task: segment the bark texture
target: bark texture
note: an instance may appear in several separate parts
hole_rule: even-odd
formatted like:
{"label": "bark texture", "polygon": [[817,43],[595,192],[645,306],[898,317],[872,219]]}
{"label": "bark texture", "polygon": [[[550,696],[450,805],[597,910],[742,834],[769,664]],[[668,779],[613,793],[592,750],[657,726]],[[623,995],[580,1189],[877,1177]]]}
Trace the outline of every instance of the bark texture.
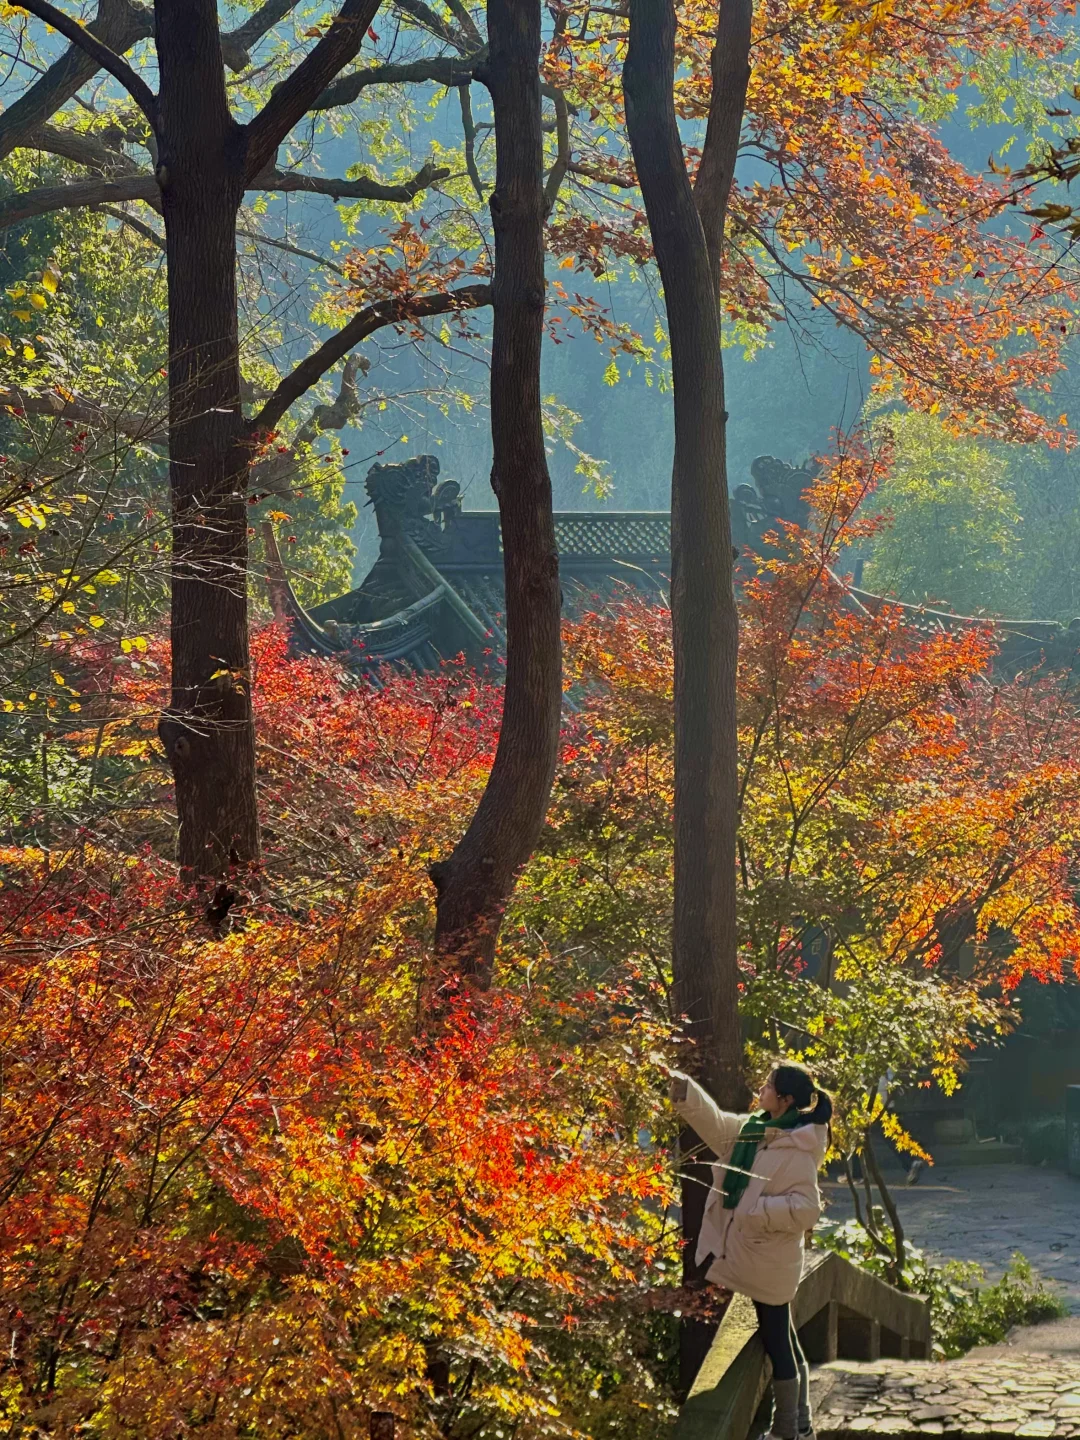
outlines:
{"label": "bark texture", "polygon": [[431,868],[437,899],[436,950],[448,969],[482,986],[488,982],[499,925],[519,871],[532,852],[543,825],[557,760],[561,705],[560,593],[550,485],[541,422],[540,364],[545,293],[543,238],[544,209],[539,65],[540,0],[488,0],[489,58],[477,74],[492,95],[497,151],[496,185],[490,201],[495,240],[491,377],[492,485],[499,503],[504,555],[507,647],[503,719],[493,770],[472,822],[451,856]]}
{"label": "bark texture", "polygon": [[259,852],[247,626],[247,451],[241,405],[235,250],[236,222],[245,187],[245,134],[229,112],[215,0],[157,0],[155,11],[160,80],[158,172],[168,255],[169,319],[170,476],[173,512],[172,640],[172,694],[160,731],[176,781],[181,868],[198,875],[221,875],[232,864],[257,861]]}

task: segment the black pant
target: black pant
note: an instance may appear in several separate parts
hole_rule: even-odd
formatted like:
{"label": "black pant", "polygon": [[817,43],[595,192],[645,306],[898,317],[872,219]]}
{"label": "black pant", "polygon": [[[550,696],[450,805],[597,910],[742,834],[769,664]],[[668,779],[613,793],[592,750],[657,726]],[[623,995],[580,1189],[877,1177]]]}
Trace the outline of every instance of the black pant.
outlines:
{"label": "black pant", "polygon": [[774,1380],[791,1380],[797,1377],[800,1364],[806,1363],[792,1323],[789,1304],[769,1305],[753,1301],[760,1331],[767,1354],[772,1362]]}

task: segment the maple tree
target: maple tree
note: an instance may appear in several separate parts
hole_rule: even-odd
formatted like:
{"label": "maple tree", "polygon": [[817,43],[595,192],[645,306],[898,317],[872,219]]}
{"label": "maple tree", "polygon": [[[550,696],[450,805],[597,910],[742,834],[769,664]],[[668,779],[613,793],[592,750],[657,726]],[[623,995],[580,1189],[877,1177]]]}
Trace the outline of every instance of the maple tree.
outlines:
{"label": "maple tree", "polygon": [[[168,861],[170,777],[155,754],[156,719],[169,676],[167,639],[152,635],[144,648],[77,636],[64,654],[85,704],[53,751],[99,773],[109,808],[54,814],[49,844],[9,845],[0,856],[6,1143],[0,1171],[2,1292],[14,1341],[2,1392],[7,1422],[160,1434],[197,1422],[212,1435],[364,1433],[372,1409],[393,1409],[419,1434],[646,1433],[671,1410],[654,1289],[677,1275],[679,1246],[668,1163],[637,1135],[669,1136],[658,1099],[680,1019],[670,997],[673,741],[670,616],[632,600],[566,628],[575,711],[566,718],[551,822],[510,903],[498,955],[499,987],[482,1008],[449,1006],[438,1033],[418,1036],[434,915],[427,869],[460,832],[484,788],[500,733],[501,687],[461,666],[359,686],[332,662],[292,657],[280,626],[257,631],[252,646],[266,882],[242,913],[221,914],[216,935],[194,927]],[[881,522],[860,507],[889,458],[848,439],[814,485],[812,526],[784,531],[745,585],[740,690],[740,1003],[753,1031],[750,1061],[777,1043],[819,1068],[841,1100],[837,1144],[859,1150],[871,1125],[906,1143],[875,1099],[881,1073],[952,1087],[976,1036],[1010,1023],[1009,987],[1022,975],[1053,978],[1075,963],[1078,916],[1070,859],[1079,822],[1075,697],[1052,675],[989,683],[989,631],[924,632],[901,610],[855,608],[833,573],[844,548]],[[802,971],[808,926],[829,932],[839,987],[814,984]],[[974,944],[972,973],[958,973],[951,915]]]}

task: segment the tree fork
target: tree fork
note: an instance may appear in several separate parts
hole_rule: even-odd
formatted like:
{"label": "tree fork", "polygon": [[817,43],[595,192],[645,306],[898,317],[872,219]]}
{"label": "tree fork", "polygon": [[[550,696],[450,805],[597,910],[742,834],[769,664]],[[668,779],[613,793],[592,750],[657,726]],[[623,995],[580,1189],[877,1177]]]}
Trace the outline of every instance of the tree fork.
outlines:
{"label": "tree fork", "polygon": [[491,376],[492,486],[498,500],[503,539],[507,639],[503,718],[493,767],[473,820],[451,855],[431,868],[437,892],[436,953],[447,970],[481,987],[488,984],[499,927],[518,873],[531,854],[542,829],[557,761],[561,708],[561,602],[550,483],[541,420],[540,366],[545,296],[543,233],[543,141],[539,68],[541,17],[539,0],[490,0],[487,9],[489,56],[476,75],[492,94],[497,149],[495,188],[490,198],[495,242]]}

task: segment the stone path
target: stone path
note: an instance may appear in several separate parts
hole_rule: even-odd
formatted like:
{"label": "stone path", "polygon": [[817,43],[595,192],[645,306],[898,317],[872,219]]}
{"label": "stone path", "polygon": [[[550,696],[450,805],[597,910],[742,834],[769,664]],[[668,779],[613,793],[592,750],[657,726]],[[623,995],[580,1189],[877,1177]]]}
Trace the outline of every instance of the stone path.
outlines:
{"label": "stone path", "polygon": [[[949,1168],[937,1166],[924,1171],[920,1184],[907,1187],[899,1170],[887,1174],[906,1231],[913,1243],[935,1256],[978,1261],[995,1280],[1015,1251],[1021,1251],[1044,1277],[1054,1282],[1071,1309],[1080,1313],[1080,1179],[1053,1170],[1014,1165],[987,1165]],[[845,1185],[828,1183],[823,1188],[828,1203],[827,1218],[841,1220],[851,1217],[851,1202]]]}
{"label": "stone path", "polygon": [[942,1364],[888,1360],[867,1363],[836,1361],[815,1371],[816,1427],[819,1440],[873,1440],[881,1437],[932,1435],[967,1440],[987,1440],[993,1436],[1036,1437],[1080,1437],[1080,1358],[1066,1359],[1059,1355],[1022,1354],[1011,1358],[972,1356]]}

